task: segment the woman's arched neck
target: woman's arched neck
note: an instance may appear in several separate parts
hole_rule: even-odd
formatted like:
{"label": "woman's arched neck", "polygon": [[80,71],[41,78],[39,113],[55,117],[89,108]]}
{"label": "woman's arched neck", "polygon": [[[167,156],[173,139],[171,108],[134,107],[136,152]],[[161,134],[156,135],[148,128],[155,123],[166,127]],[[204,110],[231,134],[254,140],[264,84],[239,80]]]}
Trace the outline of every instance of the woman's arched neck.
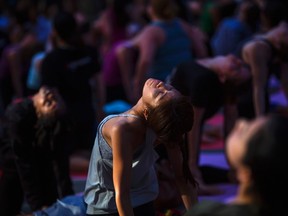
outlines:
{"label": "woman's arched neck", "polygon": [[146,123],[145,112],[145,107],[143,106],[141,101],[139,100],[137,104],[135,105],[130,109],[125,112],[125,113],[137,116],[138,117]]}

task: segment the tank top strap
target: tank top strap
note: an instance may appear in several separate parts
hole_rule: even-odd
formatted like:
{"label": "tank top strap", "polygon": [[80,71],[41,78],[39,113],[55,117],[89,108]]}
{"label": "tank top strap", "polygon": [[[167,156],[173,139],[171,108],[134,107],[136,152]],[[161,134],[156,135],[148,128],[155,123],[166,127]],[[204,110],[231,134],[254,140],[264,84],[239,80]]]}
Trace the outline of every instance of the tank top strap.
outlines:
{"label": "tank top strap", "polygon": [[[104,118],[101,122],[98,127],[99,127],[99,131],[101,131],[103,126],[106,122],[112,118],[117,117],[122,117],[120,116],[127,117],[132,117],[136,118],[141,119],[140,117],[132,114],[127,114],[124,113],[120,114],[116,114],[110,115]],[[152,143],[152,147],[154,142],[154,141],[156,138],[156,136],[152,129],[148,128],[147,130],[146,137],[146,142],[151,143]],[[104,139],[102,135],[102,133],[99,133],[101,138]]]}
{"label": "tank top strap", "polygon": [[265,38],[262,37],[260,38],[255,39],[263,42],[266,43],[269,47],[271,51],[271,55],[274,56],[275,56],[277,52],[276,49],[270,41]]}
{"label": "tank top strap", "polygon": [[[106,116],[99,124],[98,129],[98,131],[102,131],[103,125],[109,120],[115,117],[122,117],[120,116],[127,117],[132,117],[141,119],[139,118],[141,117],[131,114],[127,114],[123,113],[121,114],[114,114]],[[99,137],[103,138],[102,135],[102,133],[100,133],[101,136]]]}
{"label": "tank top strap", "polygon": [[132,117],[141,119],[139,118],[141,117],[131,114],[127,114],[123,113],[121,114],[114,114],[106,116],[100,123],[100,124],[98,125],[102,127],[106,122],[112,118],[117,117],[122,117],[120,116],[127,117]]}

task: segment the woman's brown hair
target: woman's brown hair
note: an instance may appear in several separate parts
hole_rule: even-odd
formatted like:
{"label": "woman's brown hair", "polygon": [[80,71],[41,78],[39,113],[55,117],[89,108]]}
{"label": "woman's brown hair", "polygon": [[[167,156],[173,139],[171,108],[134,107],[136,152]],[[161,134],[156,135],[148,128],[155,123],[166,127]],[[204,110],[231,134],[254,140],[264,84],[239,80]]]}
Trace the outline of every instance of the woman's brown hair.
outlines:
{"label": "woman's brown hair", "polygon": [[161,104],[149,112],[147,120],[148,124],[154,131],[157,134],[158,140],[161,143],[171,148],[175,147],[175,145],[179,145],[183,156],[183,172],[187,180],[189,180],[193,185],[197,184],[195,180],[192,175],[188,166],[188,153],[187,142],[185,138],[187,133],[192,129],[194,118],[194,114],[193,107],[186,97],[182,96],[175,99],[167,101]]}

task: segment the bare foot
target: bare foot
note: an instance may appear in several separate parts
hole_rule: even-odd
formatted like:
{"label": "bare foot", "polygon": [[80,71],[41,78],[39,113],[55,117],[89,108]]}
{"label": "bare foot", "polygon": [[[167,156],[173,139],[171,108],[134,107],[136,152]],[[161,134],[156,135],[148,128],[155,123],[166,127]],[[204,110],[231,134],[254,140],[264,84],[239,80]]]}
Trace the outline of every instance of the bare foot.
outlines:
{"label": "bare foot", "polygon": [[191,172],[198,184],[198,195],[215,195],[223,193],[223,191],[218,187],[214,185],[210,185],[205,183],[203,179],[202,174],[198,167],[193,166],[192,171],[193,172]]}

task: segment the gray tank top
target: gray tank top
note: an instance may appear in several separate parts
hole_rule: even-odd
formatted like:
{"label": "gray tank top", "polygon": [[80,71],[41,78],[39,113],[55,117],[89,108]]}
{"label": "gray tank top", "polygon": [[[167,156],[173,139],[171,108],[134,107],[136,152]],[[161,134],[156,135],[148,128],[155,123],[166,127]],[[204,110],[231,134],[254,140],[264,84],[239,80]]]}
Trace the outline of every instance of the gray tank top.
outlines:
{"label": "gray tank top", "polygon": [[[117,115],[109,115],[99,124],[91,156],[84,194],[84,199],[87,204],[87,214],[92,214],[96,215],[98,214],[115,213],[117,210],[115,199],[115,190],[114,190],[112,174],[113,162],[112,150],[102,135],[102,130],[103,126],[109,119],[121,116],[138,118],[137,116],[129,114],[119,114]],[[158,156],[153,147],[154,142],[156,137],[152,130],[147,129],[145,141],[133,155],[132,170],[130,195],[131,199],[131,203],[133,208],[151,201],[157,197],[158,193],[158,185],[156,173],[154,168],[154,164],[158,157]]]}

